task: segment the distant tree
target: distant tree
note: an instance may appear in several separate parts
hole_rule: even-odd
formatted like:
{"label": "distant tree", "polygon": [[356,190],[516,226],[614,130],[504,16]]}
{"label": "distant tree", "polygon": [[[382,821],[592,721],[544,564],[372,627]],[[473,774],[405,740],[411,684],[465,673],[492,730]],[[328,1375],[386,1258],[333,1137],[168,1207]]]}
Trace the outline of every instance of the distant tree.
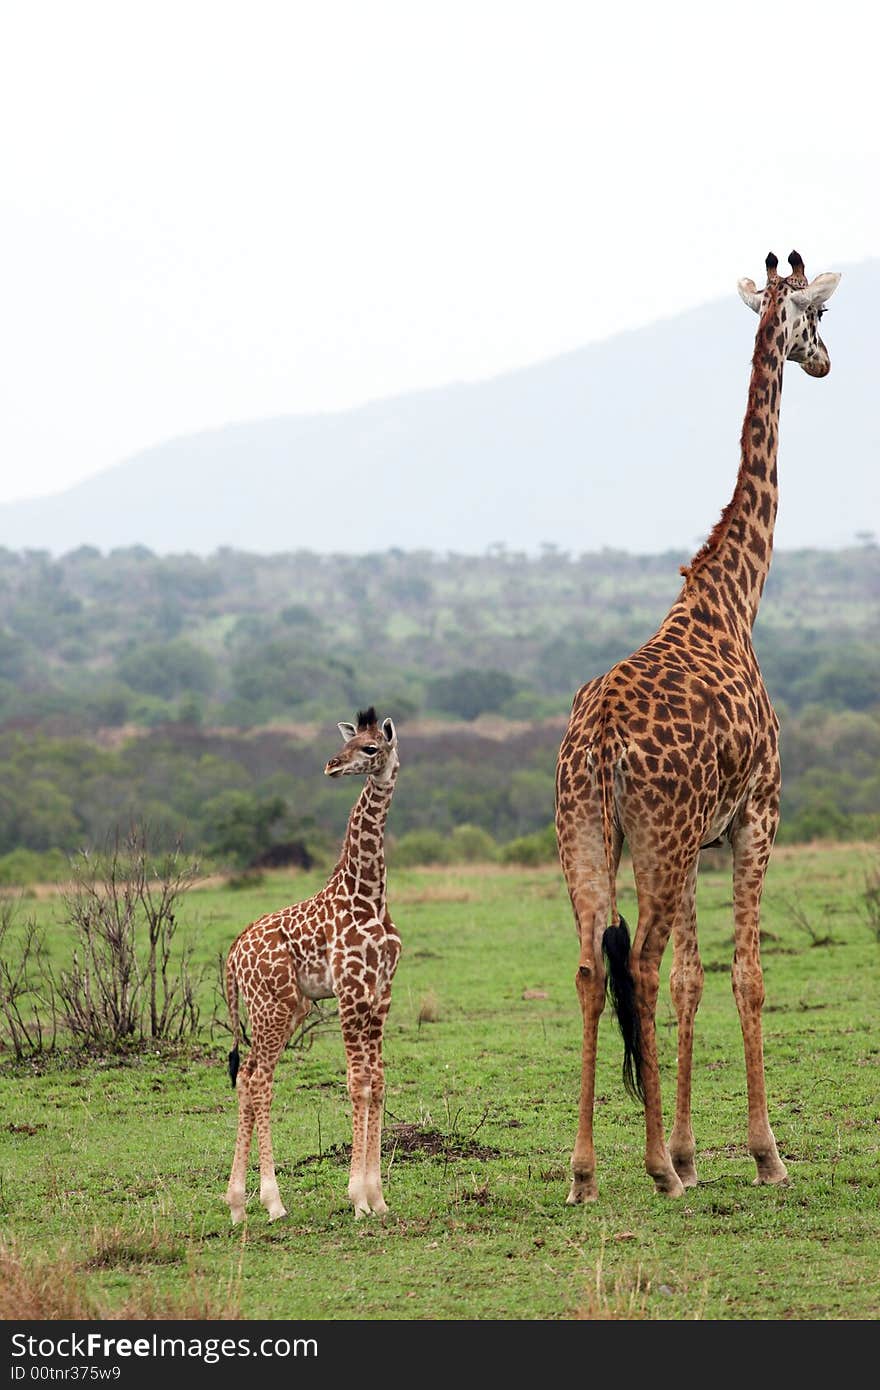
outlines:
{"label": "distant tree", "polygon": [[186,692],[211,692],[216,682],[216,665],[210,654],[183,638],[163,643],[150,643],[134,648],[123,656],[118,663],[117,670],[119,677],[133,688],[166,699],[171,699]]}
{"label": "distant tree", "polygon": [[90,695],[84,698],[86,706],[94,715],[95,726],[118,726],[124,724],[129,718],[133,703],[133,695],[129,686],[119,681],[111,681],[102,685]]}
{"label": "distant tree", "polygon": [[20,847],[41,851],[75,846],[83,828],[74,807],[73,799],[44,776],[29,780],[21,779],[11,787],[7,782],[0,791],[0,852],[5,853]]}
{"label": "distant tree", "polygon": [[517,682],[507,672],[493,669],[466,668],[447,676],[436,677],[428,683],[426,693],[428,705],[470,721],[482,714],[496,711],[516,692]]}
{"label": "distant tree", "polygon": [[847,644],[830,659],[812,665],[811,669],[796,682],[792,691],[792,698],[799,704],[812,703],[828,705],[841,709],[866,710],[880,703],[880,649],[865,645]]}
{"label": "distant tree", "polygon": [[34,655],[27,644],[22,638],[0,631],[0,677],[14,681],[26,680],[34,665]]}
{"label": "distant tree", "polygon": [[290,637],[247,648],[232,664],[232,681],[235,692],[242,700],[258,704],[266,712],[293,708],[306,701],[320,700],[323,704],[335,707],[348,705],[354,696],[354,669],[349,663],[306,650],[302,642]]}
{"label": "distant tree", "polygon": [[61,562],[66,565],[78,566],[83,565],[91,565],[102,560],[102,553],[99,548],[88,544],[84,544],[64,554]]}
{"label": "distant tree", "polygon": [[208,854],[228,864],[243,868],[267,852],[273,843],[290,836],[291,828],[287,804],[281,796],[262,797],[244,791],[232,790],[221,792],[204,806],[203,819],[206,832],[206,850]]}
{"label": "distant tree", "polygon": [[285,606],[280,613],[280,618],[285,625],[296,628],[314,629],[320,626],[320,620],[312,610],[304,604],[296,603]]}
{"label": "distant tree", "polygon": [[427,577],[418,574],[404,575],[392,577],[388,582],[387,589],[390,597],[403,603],[421,606],[428,604],[433,596],[433,585]]}

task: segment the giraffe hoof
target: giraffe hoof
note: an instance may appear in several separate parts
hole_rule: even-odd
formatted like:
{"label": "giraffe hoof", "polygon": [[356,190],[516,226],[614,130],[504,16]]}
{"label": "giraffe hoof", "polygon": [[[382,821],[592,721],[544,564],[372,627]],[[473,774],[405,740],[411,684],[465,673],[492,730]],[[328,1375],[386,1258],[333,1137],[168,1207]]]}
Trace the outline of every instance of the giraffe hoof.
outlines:
{"label": "giraffe hoof", "polygon": [[566,1200],[567,1205],[578,1205],[595,1202],[598,1198],[598,1191],[595,1179],[574,1179]]}
{"label": "giraffe hoof", "polygon": [[698,1185],[698,1175],[693,1161],[683,1161],[681,1162],[674,1162],[676,1172],[682,1184],[685,1189],[694,1187]]}
{"label": "giraffe hoof", "polygon": [[240,1224],[245,1218],[245,1207],[230,1207],[232,1225]]}
{"label": "giraffe hoof", "polygon": [[270,1222],[286,1217],[288,1213],[284,1206],[280,1203],[274,1203],[267,1209],[268,1213],[268,1218]]}
{"label": "giraffe hoof", "polygon": [[764,1185],[787,1185],[789,1181],[789,1176],[784,1166],[781,1166],[781,1172],[776,1173],[762,1174],[759,1173],[753,1181],[753,1185],[757,1186]]}
{"label": "giraffe hoof", "polygon": [[684,1194],[685,1186],[674,1171],[671,1175],[664,1175],[663,1177],[654,1179],[656,1194],[667,1197],[676,1198],[680,1197]]}

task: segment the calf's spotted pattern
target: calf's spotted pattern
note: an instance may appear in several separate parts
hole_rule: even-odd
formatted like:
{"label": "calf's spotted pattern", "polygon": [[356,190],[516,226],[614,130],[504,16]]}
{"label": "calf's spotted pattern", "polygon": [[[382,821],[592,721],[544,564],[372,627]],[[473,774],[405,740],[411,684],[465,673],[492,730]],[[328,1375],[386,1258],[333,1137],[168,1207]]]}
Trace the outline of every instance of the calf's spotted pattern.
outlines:
{"label": "calf's spotted pattern", "polygon": [[[260,1167],[260,1199],[272,1220],[285,1215],[276,1178],[270,1131],[270,1111],[274,1071],[281,1052],[309,1012],[313,1000],[336,996],[347,1063],[347,1083],[352,1105],[353,1139],[348,1194],[358,1218],[370,1211],[383,1214],[388,1210],[382,1192],[380,1159],[384,1080],[382,1041],[401,944],[387,907],[384,832],[399,766],[397,734],[390,718],[379,724],[373,707],[358,715],[358,724],[339,723],[345,746],[325,764],[327,776],[365,775],[366,781],[349,818],[341,855],[325,887],[311,898],[260,918],[241,933],[228,952],[225,971],[226,993],[234,1030],[229,1072],[238,1089],[239,1118],[235,1152],[226,1197],[234,1223],[244,1217],[247,1163],[254,1127],[257,1131]],[[239,1068],[240,997],[246,1002],[252,1046]]]}

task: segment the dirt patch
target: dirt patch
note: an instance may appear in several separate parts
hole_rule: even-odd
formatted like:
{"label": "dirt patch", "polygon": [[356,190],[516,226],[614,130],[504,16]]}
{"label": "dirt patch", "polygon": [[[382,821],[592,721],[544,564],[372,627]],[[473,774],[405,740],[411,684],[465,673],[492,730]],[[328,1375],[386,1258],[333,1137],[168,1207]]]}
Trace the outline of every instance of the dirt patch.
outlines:
{"label": "dirt patch", "polygon": [[[397,1162],[418,1159],[423,1156],[447,1159],[470,1159],[485,1160],[500,1156],[500,1150],[492,1146],[482,1145],[471,1139],[453,1134],[445,1134],[435,1128],[426,1128],[416,1124],[396,1123],[384,1127],[382,1138],[382,1151]],[[350,1144],[336,1144],[322,1153],[305,1156],[291,1166],[294,1170],[329,1159],[341,1165],[350,1162],[351,1148]]]}

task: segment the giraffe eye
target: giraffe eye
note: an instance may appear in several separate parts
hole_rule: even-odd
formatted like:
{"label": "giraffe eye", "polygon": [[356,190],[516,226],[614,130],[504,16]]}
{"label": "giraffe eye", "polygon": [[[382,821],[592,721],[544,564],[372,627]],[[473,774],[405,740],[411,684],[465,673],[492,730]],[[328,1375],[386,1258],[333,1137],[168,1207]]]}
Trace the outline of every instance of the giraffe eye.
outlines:
{"label": "giraffe eye", "polygon": [[363,747],[362,751],[366,754],[371,756],[377,753],[379,748],[374,744],[368,744]]}

